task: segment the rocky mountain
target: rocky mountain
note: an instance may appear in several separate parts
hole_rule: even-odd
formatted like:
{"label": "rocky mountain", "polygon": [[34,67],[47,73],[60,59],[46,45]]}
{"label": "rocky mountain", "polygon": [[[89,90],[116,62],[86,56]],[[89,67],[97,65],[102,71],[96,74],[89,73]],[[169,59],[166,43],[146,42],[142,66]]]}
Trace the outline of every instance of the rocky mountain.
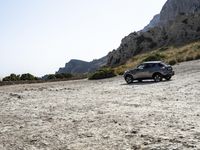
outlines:
{"label": "rocky mountain", "polygon": [[107,57],[102,57],[102,58],[94,60],[90,62],[88,62],[80,60],[73,59],[71,60],[67,63],[66,63],[65,67],[59,69],[56,73],[60,74],[61,73],[73,73],[71,74],[78,73],[83,73],[92,72],[96,70],[100,67],[106,65],[107,61]]}
{"label": "rocky mountain", "polygon": [[72,60],[66,64],[64,68],[60,68],[57,73],[82,73],[91,72],[99,68],[100,66],[105,65],[113,67],[118,66],[125,63],[129,59],[137,54],[152,50],[160,47],[172,45],[179,45],[196,40],[200,40],[200,0],[168,0],[164,5],[160,13],[160,14],[155,15],[148,25],[142,30],[137,32],[134,32],[123,38],[119,47],[111,52],[106,56],[100,59],[95,60],[91,62],[87,62],[79,60]]}
{"label": "rocky mountain", "polygon": [[108,59],[107,66],[117,66],[122,64],[135,55],[163,46],[184,44],[185,42],[189,42],[200,39],[200,0],[168,0],[163,7],[160,13],[154,17],[150,24],[146,26],[143,30],[138,32],[134,32],[123,38],[119,47],[108,54]]}

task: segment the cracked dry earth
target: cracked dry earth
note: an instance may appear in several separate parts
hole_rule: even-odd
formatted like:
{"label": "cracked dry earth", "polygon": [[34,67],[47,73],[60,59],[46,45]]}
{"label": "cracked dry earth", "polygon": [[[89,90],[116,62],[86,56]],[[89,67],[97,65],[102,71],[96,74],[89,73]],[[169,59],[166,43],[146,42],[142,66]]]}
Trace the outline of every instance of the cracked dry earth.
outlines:
{"label": "cracked dry earth", "polygon": [[142,149],[163,150],[172,149],[181,150],[200,149],[200,60],[182,63],[173,67],[176,74],[171,81],[165,81],[158,83],[148,81],[127,85],[121,76],[109,79],[94,81],[83,80],[60,82],[38,84],[16,85],[0,87],[0,150],[94,150],[132,150]]}

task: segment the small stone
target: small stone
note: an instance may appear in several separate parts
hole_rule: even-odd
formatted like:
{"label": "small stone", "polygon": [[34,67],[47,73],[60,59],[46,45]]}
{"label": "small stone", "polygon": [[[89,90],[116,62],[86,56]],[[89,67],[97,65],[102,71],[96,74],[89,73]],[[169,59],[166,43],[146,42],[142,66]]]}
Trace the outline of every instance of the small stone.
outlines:
{"label": "small stone", "polygon": [[135,130],[132,130],[131,133],[133,134],[137,134],[139,132]]}

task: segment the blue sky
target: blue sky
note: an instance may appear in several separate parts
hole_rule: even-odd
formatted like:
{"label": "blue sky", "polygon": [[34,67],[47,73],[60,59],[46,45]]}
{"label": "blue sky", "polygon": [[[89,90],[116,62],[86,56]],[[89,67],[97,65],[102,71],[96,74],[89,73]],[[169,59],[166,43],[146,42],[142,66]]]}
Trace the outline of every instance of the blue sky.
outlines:
{"label": "blue sky", "polygon": [[12,73],[20,74],[29,72],[37,76],[56,72],[59,67],[63,67],[70,59],[79,59],[89,61],[106,55],[110,51],[117,48],[120,44],[122,38],[132,32],[140,30],[149,23],[149,22],[155,14],[159,13],[166,0],[95,0],[0,0],[0,77],[6,76]]}

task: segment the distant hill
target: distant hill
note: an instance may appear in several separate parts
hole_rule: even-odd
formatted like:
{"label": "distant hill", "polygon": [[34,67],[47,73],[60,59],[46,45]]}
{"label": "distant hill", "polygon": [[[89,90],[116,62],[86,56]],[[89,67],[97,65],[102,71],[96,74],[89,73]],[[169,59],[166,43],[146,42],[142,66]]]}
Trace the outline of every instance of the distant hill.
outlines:
{"label": "distant hill", "polygon": [[81,60],[73,59],[71,60],[67,63],[66,63],[65,67],[59,69],[56,73],[60,74],[58,73],[73,73],[71,74],[78,73],[84,73],[96,71],[99,67],[106,65],[107,61],[107,57],[102,57],[102,58],[94,60],[90,62],[83,61]]}

